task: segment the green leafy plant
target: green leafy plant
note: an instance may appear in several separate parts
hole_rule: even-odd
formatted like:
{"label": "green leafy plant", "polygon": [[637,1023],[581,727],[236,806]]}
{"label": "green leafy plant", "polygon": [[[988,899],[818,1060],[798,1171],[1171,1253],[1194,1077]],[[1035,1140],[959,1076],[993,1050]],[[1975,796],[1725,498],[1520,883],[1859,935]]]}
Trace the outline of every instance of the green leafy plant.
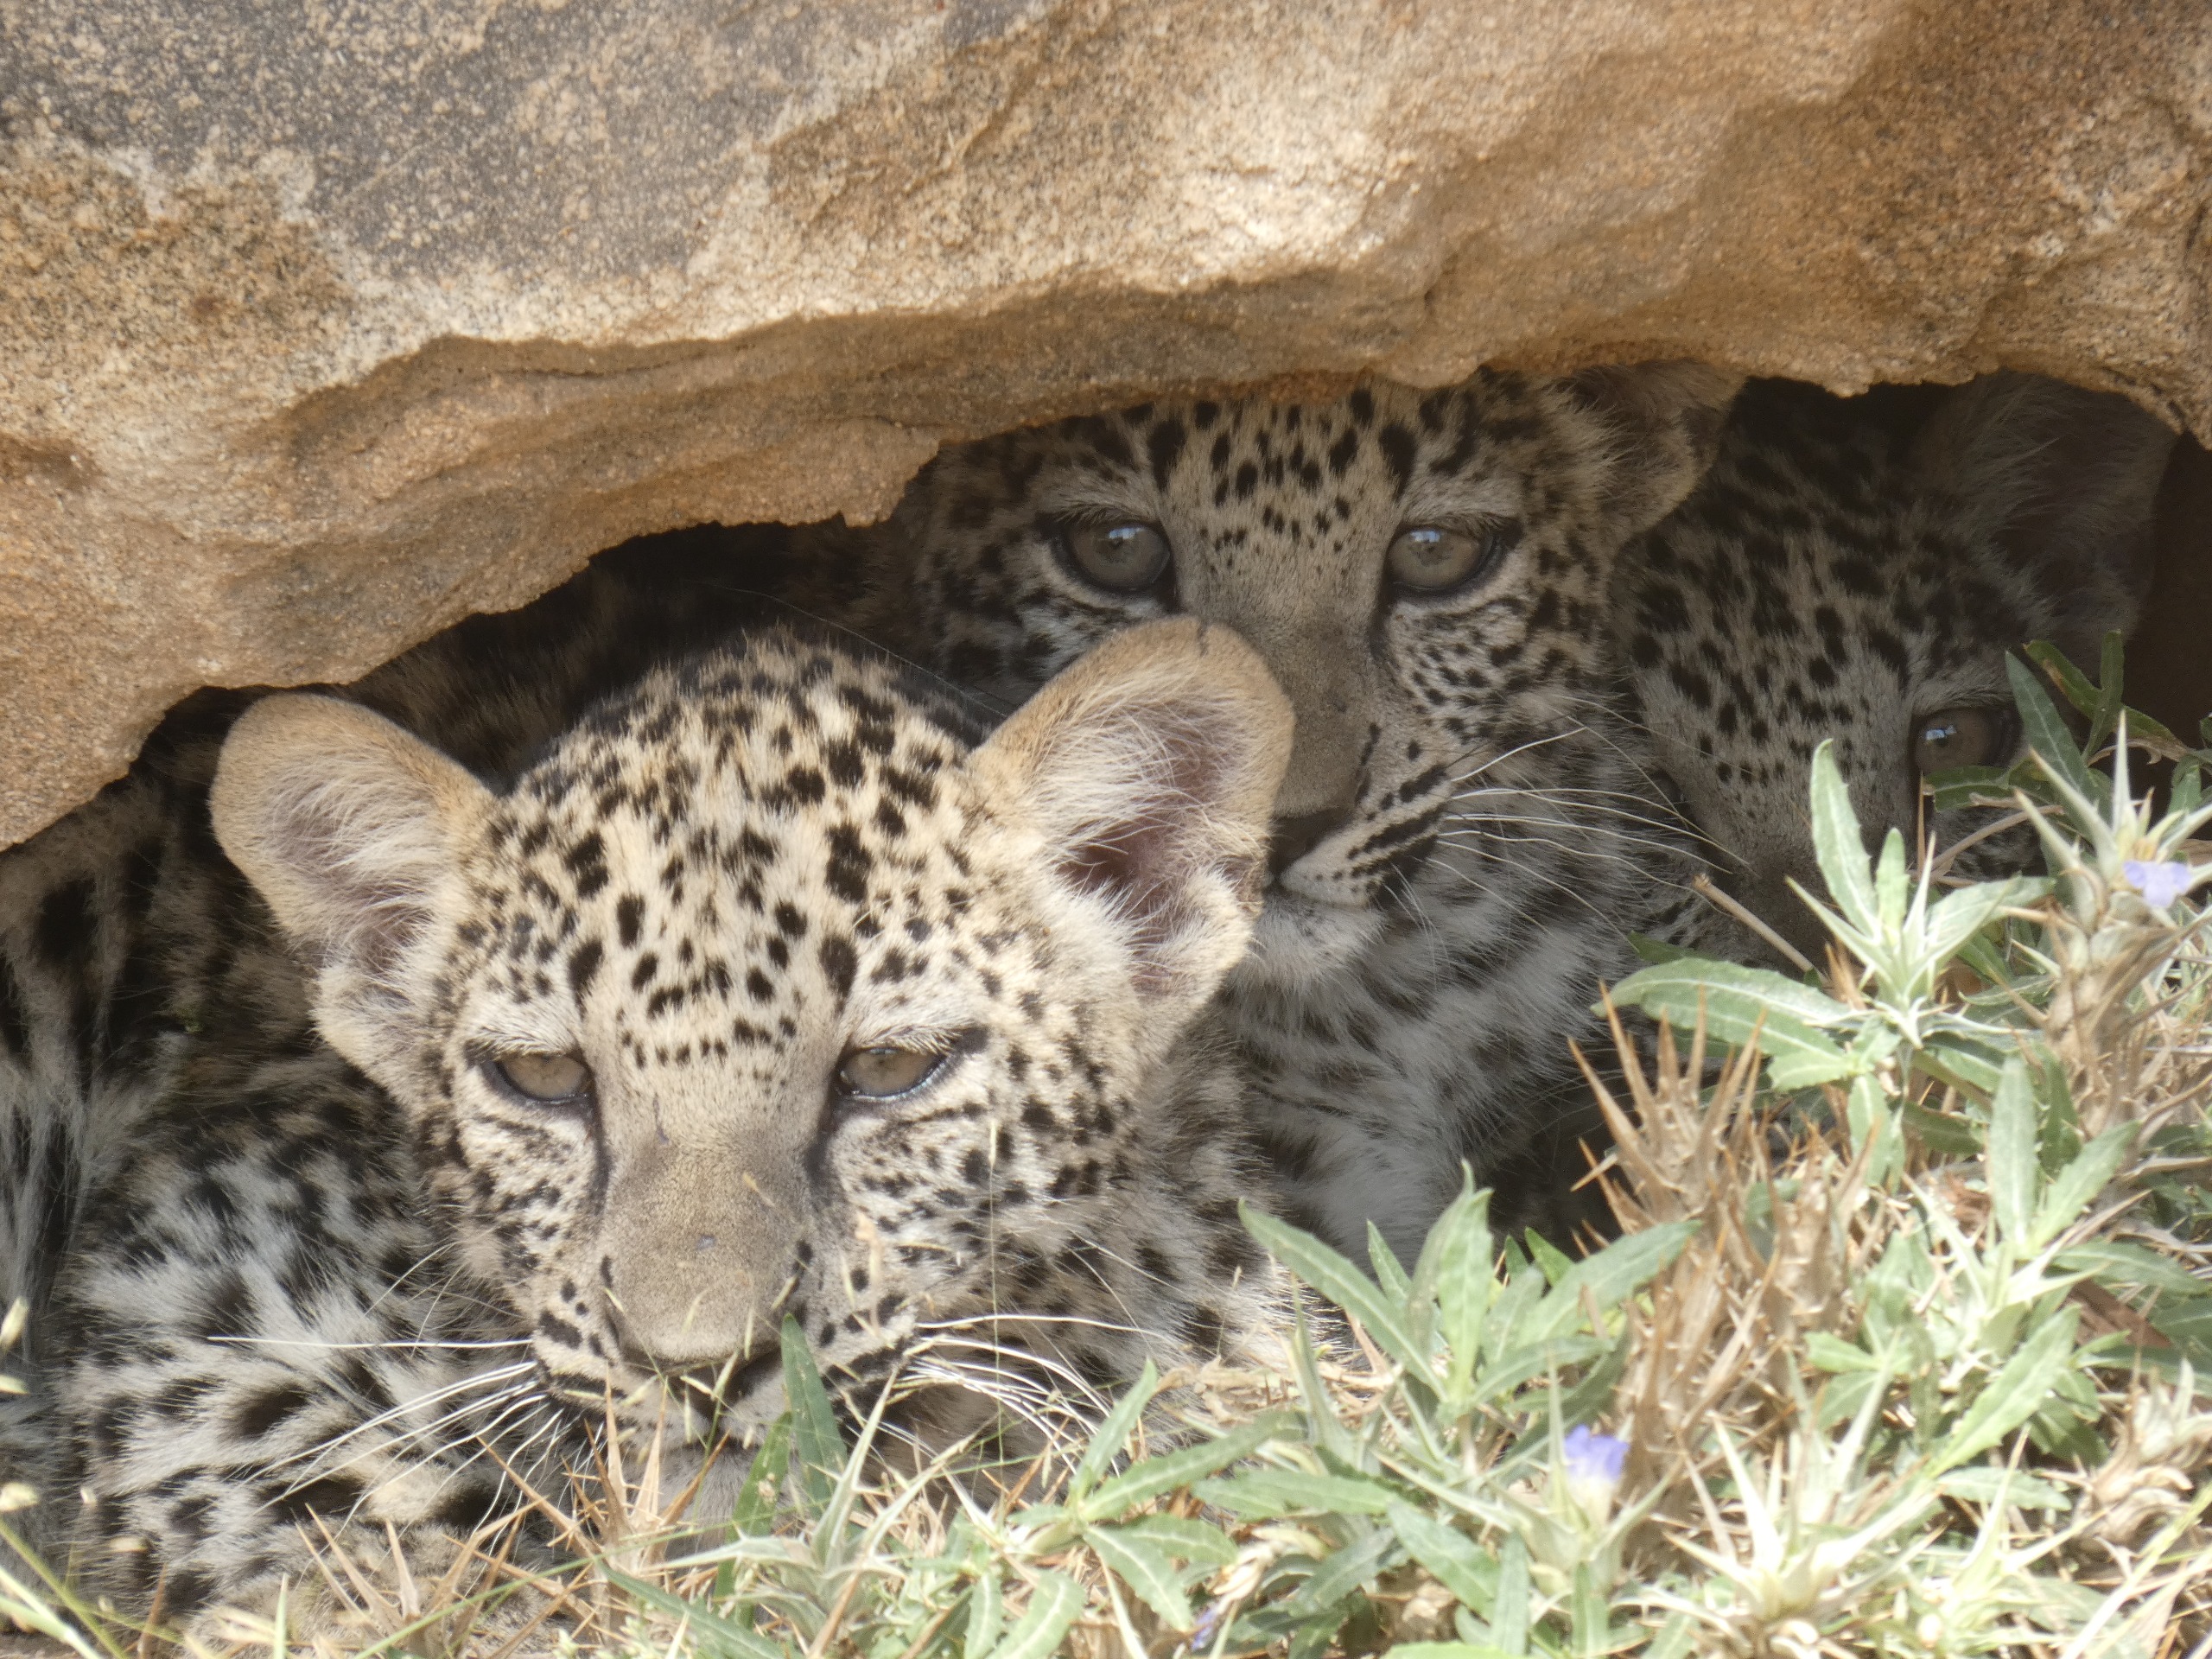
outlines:
{"label": "green leafy plant", "polygon": [[[1618,1082],[1593,1081],[1616,1143],[1604,1179],[1620,1235],[1581,1254],[1494,1234],[1485,1193],[1465,1191],[1408,1267],[1375,1236],[1362,1263],[1257,1211],[1246,1225],[1305,1289],[1278,1365],[1144,1376],[1084,1431],[1009,1465],[971,1444],[926,1460],[884,1441],[884,1402],[856,1425],[840,1417],[796,1329],[785,1332],[785,1414],[760,1440],[731,1516],[654,1519],[651,1488],[600,1493],[599,1547],[541,1580],[562,1643],[621,1654],[765,1659],[1389,1654],[1408,1659],[2011,1655],[2024,1659],[2174,1659],[2212,1651],[2212,1192],[2205,1102],[2212,1083],[2208,748],[2191,749],[2122,705],[2116,644],[2094,685],[2047,650],[2033,653],[2077,725],[2024,664],[2013,677],[2031,753],[2018,767],[1939,780],[1938,804],[1978,802],[2037,824],[2048,876],[1960,885],[1892,832],[1870,857],[1831,753],[1815,757],[1809,797],[1825,895],[1807,895],[1837,944],[1824,979],[1679,956],[1625,979],[1610,1001],[1657,1022],[1641,1043],[1615,1018]],[[2163,803],[2133,794],[2131,745],[2174,767]],[[10,1580],[0,1590],[47,1609],[56,1633],[90,1628]]]}

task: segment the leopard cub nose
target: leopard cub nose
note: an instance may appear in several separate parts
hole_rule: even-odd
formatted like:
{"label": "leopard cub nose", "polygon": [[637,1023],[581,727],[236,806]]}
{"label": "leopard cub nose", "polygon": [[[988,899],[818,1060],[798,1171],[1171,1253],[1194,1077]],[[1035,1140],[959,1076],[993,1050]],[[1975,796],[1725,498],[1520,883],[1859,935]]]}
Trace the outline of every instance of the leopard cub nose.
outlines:
{"label": "leopard cub nose", "polygon": [[1341,805],[1294,817],[1274,819],[1270,853],[1270,875],[1279,876],[1352,817],[1350,805]]}

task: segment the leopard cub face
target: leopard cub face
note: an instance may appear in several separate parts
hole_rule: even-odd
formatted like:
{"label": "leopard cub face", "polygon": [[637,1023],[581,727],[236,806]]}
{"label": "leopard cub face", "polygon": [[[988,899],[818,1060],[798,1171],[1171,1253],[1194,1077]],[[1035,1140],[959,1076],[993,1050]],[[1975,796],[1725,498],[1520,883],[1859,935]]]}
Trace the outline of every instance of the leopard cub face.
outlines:
{"label": "leopard cub face", "polygon": [[2131,626],[2147,582],[2155,499],[2173,434],[2124,399],[2022,374],[1999,374],[1944,394],[1924,413],[1880,397],[1849,400],[1779,381],[1747,389],[1731,416],[1713,472],[1676,512],[1628,550],[1614,578],[1614,626],[1660,760],[1719,854],[1720,881],[1804,953],[1818,957],[1826,935],[1789,884],[1821,891],[1806,807],[1809,759],[1829,739],[1870,840],[1892,827],[1947,849],[1968,839],[1955,873],[1984,880],[2031,867],[2038,850],[2028,829],[1987,834],[2006,812],[1967,809],[1931,814],[1923,804],[1923,777],[1964,766],[2009,765],[2024,748],[2005,666],[2006,654],[2035,639],[2054,639],[2075,662],[2094,668],[2104,632]]}
{"label": "leopard cub face", "polygon": [[309,696],[269,699],[239,722],[213,792],[217,830],[310,965],[319,1028],[407,1112],[457,1263],[511,1309],[554,1394],[633,1422],[745,1429],[780,1408],[779,1329],[793,1318],[833,1382],[879,1386],[890,1374],[993,1389],[1015,1352],[1103,1381],[1236,1340],[1264,1272],[1234,1212],[1246,1179],[1230,1094],[1182,1034],[1243,948],[1260,902],[1268,810],[1288,753],[1290,712],[1254,654],[1227,632],[1181,622],[1131,632],[1082,661],[983,742],[969,713],[917,674],[779,629],[658,674],[603,707],[501,796],[407,733],[356,706]]}
{"label": "leopard cub face", "polygon": [[1268,910],[1241,982],[1299,987],[1357,963],[1401,917],[1427,913],[1471,884],[1511,888],[1531,805],[1504,806],[1506,852],[1496,853],[1479,808],[1510,791],[1605,786],[1577,772],[1573,752],[1605,717],[1613,676],[1604,596],[1615,552],[1681,498],[1707,460],[1736,379],[1699,365],[1663,362],[1561,379],[1486,372],[1440,391],[1376,382],[1332,402],[1297,404],[1254,398],[1154,404],[974,442],[942,454],[912,486],[880,543],[890,575],[871,626],[957,680],[1014,700],[1114,630],[1179,613],[1234,627],[1259,651],[1296,708],[1295,748],[1279,801]]}

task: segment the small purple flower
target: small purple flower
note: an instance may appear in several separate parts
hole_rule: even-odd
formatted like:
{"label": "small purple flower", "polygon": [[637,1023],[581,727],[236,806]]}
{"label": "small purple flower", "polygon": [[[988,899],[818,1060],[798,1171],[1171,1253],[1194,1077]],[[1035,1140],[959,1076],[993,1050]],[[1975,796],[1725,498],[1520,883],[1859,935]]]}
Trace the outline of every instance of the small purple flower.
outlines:
{"label": "small purple flower", "polygon": [[1229,1604],[1225,1598],[1210,1602],[1200,1612],[1188,1638],[1187,1645],[1193,1653],[1211,1645],[1223,1614]]}
{"label": "small purple flower", "polygon": [[1568,1432],[1562,1445],[1565,1472],[1570,1483],[1600,1483],[1608,1487],[1617,1486],[1622,1477],[1629,1444],[1625,1440],[1591,1431],[1586,1426],[1578,1425]]}
{"label": "small purple flower", "polygon": [[1627,1440],[1593,1431],[1580,1424],[1567,1432],[1560,1446],[1564,1497],[1570,1509],[1562,1517],[1579,1516],[1579,1525],[1600,1532],[1607,1526],[1629,1447]]}
{"label": "small purple flower", "polygon": [[2124,879],[2141,894],[2147,904],[2156,908],[2164,908],[2175,903],[2190,887],[2193,872],[2189,863],[2175,861],[2156,862],[2131,860],[2123,864]]}

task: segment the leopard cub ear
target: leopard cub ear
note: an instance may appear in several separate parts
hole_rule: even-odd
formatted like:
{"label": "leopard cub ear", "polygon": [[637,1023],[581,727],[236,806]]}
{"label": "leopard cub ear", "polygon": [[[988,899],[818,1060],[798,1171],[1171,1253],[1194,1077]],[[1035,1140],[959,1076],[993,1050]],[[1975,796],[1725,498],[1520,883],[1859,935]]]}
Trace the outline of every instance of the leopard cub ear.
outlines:
{"label": "leopard cub ear", "polygon": [[1610,469],[1604,496],[1611,527],[1622,543],[1660,521],[1700,483],[1718,454],[1720,435],[1745,377],[1733,372],[1688,359],[1599,366],[1573,375],[1567,383],[1577,398],[1601,421],[1606,431],[1605,458]]}
{"label": "leopard cub ear", "polygon": [[2095,392],[2040,376],[2008,372],[1987,375],[1949,392],[1912,444],[1912,461],[1922,480],[1946,495],[1967,531],[2004,551],[2010,563],[2037,584],[2047,602],[2056,641],[2076,663],[2094,664],[2106,631],[2131,632],[2152,580],[2158,494],[2177,435],[2118,393]]}
{"label": "leopard cub ear", "polygon": [[393,1042],[403,1042],[416,999],[411,960],[441,913],[458,900],[461,858],[493,804],[490,792],[461,766],[392,723],[354,703],[300,694],[265,698],[240,718],[225,742],[211,796],[213,823],[220,844],[269,904],[289,943],[316,976],[315,1003],[318,1025],[339,1052],[381,1079]]}
{"label": "leopard cub ear", "polygon": [[1180,618],[1120,632],[1056,677],[1000,728],[970,762],[988,803],[1026,834],[1070,925],[1109,928],[1125,950],[1139,994],[1195,1008],[1243,955],[1262,901],[1271,809],[1289,759],[1293,720],[1290,706],[1255,652],[1230,629]]}

